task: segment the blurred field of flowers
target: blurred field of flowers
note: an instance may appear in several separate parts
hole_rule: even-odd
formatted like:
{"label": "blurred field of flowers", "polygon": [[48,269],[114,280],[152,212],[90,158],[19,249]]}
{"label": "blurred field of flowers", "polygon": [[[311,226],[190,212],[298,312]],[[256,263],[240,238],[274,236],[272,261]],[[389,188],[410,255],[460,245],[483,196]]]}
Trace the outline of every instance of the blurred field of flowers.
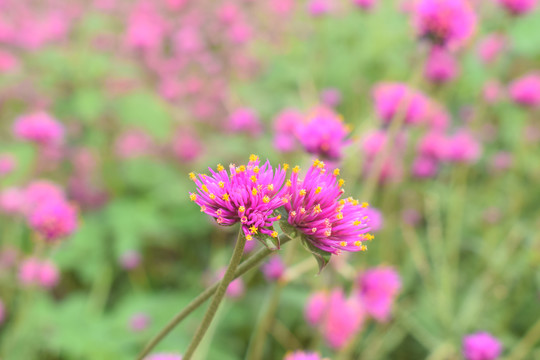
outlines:
{"label": "blurred field of flowers", "polygon": [[[226,297],[193,359],[227,360],[412,359],[449,360],[540,359],[540,11],[535,0],[62,0],[0,0],[0,358],[7,360],[135,360],[148,342],[193,298],[223,276],[239,231],[231,220],[207,205],[216,197],[204,198],[207,174],[245,163],[254,179],[267,160],[288,175],[280,182],[303,197],[314,170],[336,181],[325,189],[313,185],[313,192],[327,197],[346,189],[335,222],[293,218],[298,214],[325,214],[325,203],[286,203],[285,220],[308,236],[307,249],[324,257],[316,259],[297,241],[290,241],[228,287]],[[177,360],[183,355],[204,314],[206,303],[168,334],[146,359]],[[362,207],[360,241],[348,241],[349,229],[339,222],[353,205]],[[276,239],[286,229],[242,226],[244,233]],[[246,243],[245,259],[264,246],[255,239]],[[260,195],[265,205],[281,200]],[[331,258],[320,274],[317,263]],[[218,201],[228,201],[229,193],[219,194]],[[254,172],[255,155],[261,159]]]}

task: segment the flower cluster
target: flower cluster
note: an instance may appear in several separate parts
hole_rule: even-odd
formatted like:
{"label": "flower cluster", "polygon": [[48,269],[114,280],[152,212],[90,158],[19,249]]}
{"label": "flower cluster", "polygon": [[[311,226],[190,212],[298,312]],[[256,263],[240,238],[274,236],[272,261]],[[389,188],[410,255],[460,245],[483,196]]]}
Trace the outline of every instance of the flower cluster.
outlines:
{"label": "flower cluster", "polygon": [[295,351],[297,352],[287,353],[285,356],[283,360],[322,360],[321,356],[317,353],[311,352]]}
{"label": "flower cluster", "polygon": [[369,269],[358,276],[358,296],[364,307],[366,312],[378,321],[385,322],[389,319],[393,303],[401,288],[401,279],[398,273],[392,267],[381,267]]}
{"label": "flower cluster", "polygon": [[466,360],[493,360],[497,359],[502,351],[502,345],[497,339],[488,333],[484,332],[479,332],[464,337],[463,342],[463,354]]}

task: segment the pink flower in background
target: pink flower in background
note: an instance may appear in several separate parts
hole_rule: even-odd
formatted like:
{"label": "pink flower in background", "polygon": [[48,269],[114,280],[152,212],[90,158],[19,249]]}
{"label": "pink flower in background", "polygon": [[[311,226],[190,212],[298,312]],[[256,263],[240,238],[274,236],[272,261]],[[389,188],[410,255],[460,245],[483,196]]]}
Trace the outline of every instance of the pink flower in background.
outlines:
{"label": "pink flower in background", "polygon": [[367,11],[372,9],[376,2],[376,0],[353,0],[354,4],[355,4],[360,8],[363,10]]}
{"label": "pink flower in background", "polygon": [[1,211],[7,214],[14,215],[23,214],[25,207],[25,195],[24,191],[19,188],[14,187],[10,187],[0,191],[0,211]]}
{"label": "pink flower in background", "polygon": [[468,0],[418,0],[413,7],[413,23],[419,36],[428,39],[435,44],[455,49],[461,46],[471,38],[476,29],[477,17],[471,5]]}
{"label": "pink flower in background", "polygon": [[37,112],[21,116],[15,120],[13,130],[15,135],[18,139],[31,141],[44,146],[49,146],[58,145],[62,143],[64,139],[64,128],[62,124],[45,112]]}
{"label": "pink flower in background", "polygon": [[182,356],[176,354],[170,353],[158,353],[160,354],[156,354],[150,355],[143,360],[182,360]]}
{"label": "pink flower in background", "polygon": [[24,208],[25,214],[29,215],[33,212],[35,208],[44,203],[52,201],[65,201],[65,196],[64,191],[56,184],[52,182],[45,180],[36,180],[27,185],[24,191]]}
{"label": "pink flower in background", "polygon": [[250,25],[242,20],[240,20],[232,24],[228,30],[227,33],[231,41],[235,44],[244,44],[248,42],[253,36],[253,31]]}
{"label": "pink flower in background", "polygon": [[204,49],[204,43],[199,31],[198,27],[193,26],[189,25],[185,25],[176,32],[174,40],[175,40],[175,46],[177,53],[185,55],[190,54],[198,53]]}
{"label": "pink flower in background", "polygon": [[229,117],[227,126],[230,131],[235,132],[243,132],[248,134],[252,136],[257,136],[261,135],[263,129],[260,121],[253,109],[247,108],[239,108],[232,112]]}
{"label": "pink flower in background", "polygon": [[540,73],[531,73],[524,76],[513,81],[510,85],[509,90],[510,96],[514,102],[520,105],[531,107],[535,107],[540,105]]}
{"label": "pink flower in background", "polygon": [[16,161],[15,157],[11,154],[3,153],[4,154],[0,154],[0,177],[3,176],[10,174],[16,167]]}
{"label": "pink flower in background", "polygon": [[78,225],[76,208],[64,201],[53,200],[38,204],[36,208],[32,211],[28,220],[31,228],[42,236],[47,242],[54,242],[60,239],[70,236],[76,230]]}
{"label": "pink flower in background", "polygon": [[128,46],[135,49],[150,50],[157,49],[161,44],[165,35],[165,21],[158,13],[151,2],[141,1],[135,7],[129,17],[126,33],[126,42]]}
{"label": "pink flower in background", "polygon": [[0,73],[7,72],[9,72],[19,67],[19,62],[17,58],[12,54],[11,53],[4,50],[0,50]]}
{"label": "pink flower in background", "polygon": [[311,352],[296,351],[294,352],[290,352],[286,354],[283,360],[322,360],[321,356],[317,353]]}
{"label": "pink flower in background", "polygon": [[[245,292],[245,287],[244,282],[241,278],[237,278],[230,283],[226,291],[226,296],[233,299],[237,299],[243,296]],[[226,269],[224,268],[220,270],[219,270],[217,276],[220,281],[223,277],[225,273]]]}
{"label": "pink flower in background", "polygon": [[323,336],[330,347],[334,349],[341,349],[349,342],[360,329],[364,320],[365,314],[361,306],[357,300],[353,298],[347,299],[341,289],[333,290],[329,297],[327,306],[320,325]]}
{"label": "pink flower in background", "polygon": [[505,50],[507,41],[505,36],[497,33],[493,33],[486,36],[480,41],[478,48],[478,54],[481,60],[485,64],[490,64],[496,61],[499,55]]}
{"label": "pink flower in background", "polygon": [[1,326],[4,322],[6,315],[5,307],[3,302],[4,301],[0,300],[0,324]]}
{"label": "pink flower in background", "polygon": [[433,158],[424,156],[417,156],[414,161],[412,167],[412,172],[415,177],[422,178],[429,178],[433,177],[437,174],[439,167],[439,162]]}
{"label": "pink flower in background", "polygon": [[459,163],[466,163],[470,164],[476,162],[479,158],[482,152],[482,145],[475,139],[471,133],[466,130],[461,130],[446,139],[445,145],[444,160]]}
{"label": "pink flower in background", "polygon": [[332,9],[330,0],[310,0],[308,4],[308,11],[312,16],[317,17],[324,15],[330,12]]}
{"label": "pink flower in background", "polygon": [[423,122],[429,114],[430,106],[428,98],[421,93],[408,87],[408,85],[400,83],[378,83],[373,90],[374,103],[377,116],[385,123],[389,123],[396,118],[398,114],[402,113],[405,117],[404,121],[408,124],[415,124]]}
{"label": "pink flower in background", "polygon": [[494,80],[489,80],[484,84],[483,91],[483,97],[487,104],[492,104],[496,103],[500,101],[504,95],[504,91],[503,87],[498,81]]}
{"label": "pink flower in background", "polygon": [[[403,152],[406,146],[407,139],[406,134],[400,133],[396,138],[389,156],[384,160],[379,178],[380,182],[389,181],[396,181],[400,179],[403,171],[402,166],[403,161],[401,158]],[[374,168],[374,164],[381,151],[386,147],[387,139],[387,133],[383,130],[376,130],[366,134],[362,140],[361,146],[365,155],[364,170],[364,175],[369,174]]]}
{"label": "pink flower in background", "polygon": [[297,142],[296,136],[298,129],[304,121],[304,116],[298,111],[294,109],[285,109],[274,118],[274,128],[275,134],[273,144],[276,149],[283,152],[289,152],[295,149]]}
{"label": "pink flower in background", "polygon": [[339,89],[333,88],[325,88],[327,89],[323,89],[320,95],[320,99],[323,104],[331,108],[333,108],[337,106],[341,103],[342,98],[341,93]]}
{"label": "pink flower in background", "polygon": [[130,159],[139,157],[147,155],[151,153],[153,148],[153,144],[152,140],[149,135],[145,132],[141,130],[135,129],[131,129],[123,133],[116,139],[115,144],[115,152],[117,156],[123,159]]}
{"label": "pink flower in background", "polygon": [[538,0],[499,0],[499,2],[504,9],[513,15],[523,15],[532,11],[536,6]]}
{"label": "pink flower in background", "polygon": [[365,309],[365,311],[378,321],[383,322],[387,322],[390,316],[393,304],[401,288],[401,279],[398,273],[392,267],[379,267],[370,269],[360,275],[358,279],[358,295]]}
{"label": "pink flower in background", "polygon": [[128,250],[120,255],[120,257],[119,262],[123,269],[128,270],[132,270],[136,268],[140,265],[141,261],[141,256],[140,252],[133,250]]}
{"label": "pink flower in background", "polygon": [[319,324],[322,321],[327,307],[329,295],[327,292],[320,291],[313,294],[308,298],[304,313],[306,320],[310,325],[315,326]]}
{"label": "pink flower in background", "polygon": [[383,225],[384,221],[382,212],[376,208],[370,206],[366,208],[366,213],[369,219],[370,229],[370,231],[375,233],[380,231],[383,227]]}
{"label": "pink flower in background", "polygon": [[404,209],[401,214],[401,219],[402,217],[403,222],[411,226],[415,226],[418,225],[422,218],[421,214],[415,209],[411,208],[407,208],[409,209]]}
{"label": "pink flower in background", "polygon": [[294,7],[294,0],[270,0],[270,7],[272,11],[279,15],[289,15],[293,9]]}
{"label": "pink flower in background", "polygon": [[511,168],[513,164],[513,157],[512,153],[505,151],[499,151],[493,155],[490,161],[490,165],[493,172],[494,171],[500,172],[505,171]]}
{"label": "pink flower in background", "polygon": [[203,146],[198,136],[194,133],[190,131],[186,131],[185,129],[180,129],[177,133],[173,141],[172,147],[173,151],[177,158],[183,162],[190,162],[196,160],[202,154],[203,150]]}
{"label": "pink flower in background", "polygon": [[28,258],[21,263],[19,270],[19,281],[26,286],[33,286],[37,285],[47,289],[56,286],[59,280],[59,274],[55,264],[48,260],[42,261],[36,258]]}
{"label": "pink flower in background", "polygon": [[459,69],[457,61],[449,51],[440,47],[433,47],[431,50],[425,66],[425,76],[434,83],[444,83],[453,80],[457,76]]}
{"label": "pink flower in background", "polygon": [[275,281],[281,279],[285,271],[285,266],[280,256],[275,255],[271,257],[266,263],[262,265],[261,269],[265,277],[269,281]]}
{"label": "pink flower in background", "polygon": [[312,111],[305,122],[297,128],[297,135],[298,139],[308,153],[318,156],[324,159],[337,160],[341,158],[343,149],[349,142],[347,138],[350,131],[349,127],[344,123],[342,117],[329,108],[320,106]]}
{"label": "pink flower in background", "polygon": [[432,101],[430,104],[430,109],[426,121],[427,126],[433,130],[437,130],[439,131],[447,129],[451,122],[451,117],[447,110],[441,105]]}
{"label": "pink flower in background", "polygon": [[129,320],[129,327],[131,331],[136,332],[145,331],[143,330],[147,329],[150,324],[150,317],[145,313],[135,313]]}
{"label": "pink flower in background", "polygon": [[480,332],[468,335],[463,338],[463,355],[466,360],[494,360],[498,358],[502,351],[502,345],[497,338],[486,332]]}

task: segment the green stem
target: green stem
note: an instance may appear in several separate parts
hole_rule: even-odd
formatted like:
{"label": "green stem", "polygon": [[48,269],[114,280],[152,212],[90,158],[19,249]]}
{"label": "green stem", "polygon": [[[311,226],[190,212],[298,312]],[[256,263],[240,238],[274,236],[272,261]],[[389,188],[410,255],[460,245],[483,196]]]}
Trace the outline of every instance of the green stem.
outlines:
{"label": "green stem", "polygon": [[[214,294],[219,286],[220,282],[217,282],[205,290],[189,303],[184,309],[171,319],[171,320],[156,336],[149,341],[137,359],[141,360],[153,350],[176,326]],[[238,278],[257,265],[273,251],[267,248],[262,248],[241,264],[239,265],[234,274],[234,278]],[[280,238],[281,244],[286,243],[291,240],[287,237]]]}
{"label": "green stem", "polygon": [[245,235],[243,233],[242,229],[240,229],[234,250],[230,262],[222,279],[219,284],[213,299],[206,312],[201,323],[198,328],[183,358],[185,360],[190,360],[192,357],[207,331],[216,313],[230,283],[234,278],[234,274],[242,258],[246,241]]}

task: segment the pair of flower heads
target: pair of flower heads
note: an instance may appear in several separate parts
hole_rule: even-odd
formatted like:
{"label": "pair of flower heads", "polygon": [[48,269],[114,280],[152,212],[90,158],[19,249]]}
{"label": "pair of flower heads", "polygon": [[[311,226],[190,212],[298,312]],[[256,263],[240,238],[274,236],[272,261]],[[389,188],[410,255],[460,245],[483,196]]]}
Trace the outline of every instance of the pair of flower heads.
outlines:
{"label": "pair of flower heads", "polygon": [[274,169],[268,160],[262,166],[258,156],[251,155],[248,164],[238,166],[231,164],[228,172],[223,165],[218,165],[216,170],[209,168],[210,175],[190,173],[190,178],[196,183],[197,193],[190,193],[190,199],[200,206],[201,211],[214,218],[219,225],[228,226],[240,223],[242,231],[247,240],[257,239],[267,246],[279,247],[278,232],[273,228],[276,221],[287,237],[301,237],[304,244],[317,258],[322,266],[326,264],[331,254],[338,254],[342,251],[367,251],[364,241],[374,239],[370,232],[370,221],[367,210],[368,204],[349,197],[344,197],[343,179],[339,179],[339,168],[328,172],[324,161],[315,160],[302,179],[298,177],[301,169],[297,166],[293,167],[288,178],[289,164],[283,164]]}

